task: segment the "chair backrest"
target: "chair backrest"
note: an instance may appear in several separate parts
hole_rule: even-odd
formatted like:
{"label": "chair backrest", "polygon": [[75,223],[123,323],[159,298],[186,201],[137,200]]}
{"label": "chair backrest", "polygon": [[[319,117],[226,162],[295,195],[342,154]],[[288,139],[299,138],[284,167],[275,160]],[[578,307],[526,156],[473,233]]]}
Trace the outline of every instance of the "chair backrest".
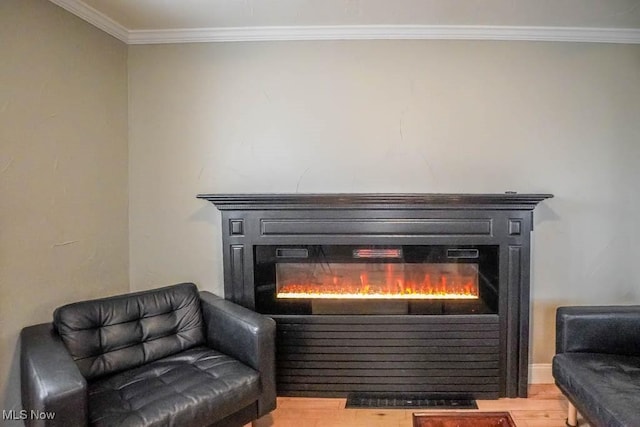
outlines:
{"label": "chair backrest", "polygon": [[133,368],[204,343],[204,327],[197,288],[193,283],[184,283],[176,285],[141,292],[69,304],[54,310],[54,325],[81,372],[88,380]]}

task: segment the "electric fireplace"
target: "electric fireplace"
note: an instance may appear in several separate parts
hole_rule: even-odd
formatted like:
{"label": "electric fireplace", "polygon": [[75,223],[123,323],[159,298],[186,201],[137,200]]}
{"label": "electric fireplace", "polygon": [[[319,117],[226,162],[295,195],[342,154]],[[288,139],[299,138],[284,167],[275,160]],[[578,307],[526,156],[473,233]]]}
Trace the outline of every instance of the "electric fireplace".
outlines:
{"label": "electric fireplace", "polygon": [[428,394],[437,397],[478,398],[527,397],[528,371],[530,234],[534,207],[551,194],[246,194],[228,195],[202,194],[197,197],[211,201],[222,212],[222,230],[225,298],[272,317],[277,323],[277,391],[281,396],[344,396],[351,392],[395,392]]}
{"label": "electric fireplace", "polygon": [[255,310],[269,315],[290,314],[316,315],[321,314],[408,314],[498,313],[498,295],[497,246],[482,246],[452,247],[443,245],[365,246],[342,245],[270,246],[255,246],[254,266],[255,294]]}

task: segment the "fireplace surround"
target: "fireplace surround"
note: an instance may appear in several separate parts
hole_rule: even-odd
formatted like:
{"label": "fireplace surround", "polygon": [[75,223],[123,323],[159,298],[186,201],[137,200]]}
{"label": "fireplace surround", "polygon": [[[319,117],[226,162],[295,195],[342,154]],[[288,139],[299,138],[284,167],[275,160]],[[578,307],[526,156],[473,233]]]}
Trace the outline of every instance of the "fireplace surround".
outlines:
{"label": "fireplace surround", "polygon": [[416,392],[442,397],[496,398],[501,397],[526,397],[528,374],[530,234],[533,228],[533,208],[551,194],[201,194],[197,197],[212,202],[222,213],[222,230],[225,298],[274,318],[277,324],[277,386],[279,396],[344,396],[350,392]]}

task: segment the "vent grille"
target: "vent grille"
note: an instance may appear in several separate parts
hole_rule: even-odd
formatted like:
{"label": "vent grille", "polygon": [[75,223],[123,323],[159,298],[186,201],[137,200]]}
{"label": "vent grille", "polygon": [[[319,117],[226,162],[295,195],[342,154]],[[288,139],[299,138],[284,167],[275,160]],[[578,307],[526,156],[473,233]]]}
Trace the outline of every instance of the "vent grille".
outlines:
{"label": "vent grille", "polygon": [[350,393],[347,398],[346,408],[395,408],[400,409],[404,408],[413,409],[478,409],[476,401],[472,399],[437,399],[432,396],[417,394],[407,394],[395,393],[389,394],[367,393]]}

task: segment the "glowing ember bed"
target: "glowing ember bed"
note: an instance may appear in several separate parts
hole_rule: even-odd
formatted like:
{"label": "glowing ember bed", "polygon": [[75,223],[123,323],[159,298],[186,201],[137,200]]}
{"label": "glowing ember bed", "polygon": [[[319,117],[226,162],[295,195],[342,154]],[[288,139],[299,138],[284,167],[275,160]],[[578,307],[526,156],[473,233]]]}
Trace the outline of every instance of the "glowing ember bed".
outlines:
{"label": "glowing ember bed", "polygon": [[345,263],[306,263],[290,264],[279,263],[276,268],[277,298],[312,299],[478,299],[478,272],[476,265],[448,263],[437,264],[373,263],[367,264]]}

